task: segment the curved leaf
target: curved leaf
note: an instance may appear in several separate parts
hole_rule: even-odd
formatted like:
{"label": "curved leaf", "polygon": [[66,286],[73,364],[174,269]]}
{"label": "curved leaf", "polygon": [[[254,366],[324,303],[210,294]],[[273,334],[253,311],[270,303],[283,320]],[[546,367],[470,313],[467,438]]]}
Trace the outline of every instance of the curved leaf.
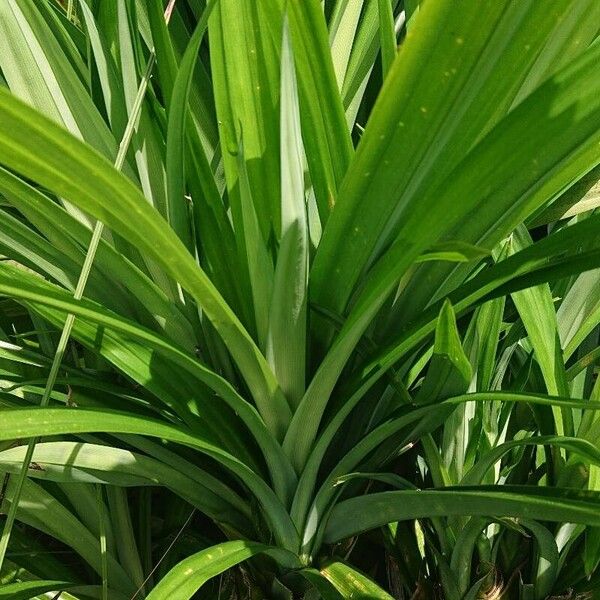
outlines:
{"label": "curved leaf", "polygon": [[[119,448],[79,442],[41,442],[36,445],[32,460],[36,467],[29,470],[29,477],[65,483],[99,483],[125,487],[150,485],[165,486],[216,520],[229,523],[244,531],[251,518],[250,510],[233,491],[213,476],[195,467],[193,473],[183,473],[172,468],[155,459]],[[18,446],[0,452],[0,471],[18,473],[23,462],[26,446]]]}
{"label": "curved leaf", "polygon": [[[244,375],[262,415],[271,431],[280,439],[290,418],[290,410],[266,361],[234,313],[176,235],[144,198],[138,188],[96,152],[38,113],[19,101],[4,89],[0,89],[0,162],[50,189],[78,206],[124,237],[132,244],[142,249],[160,265],[196,299],[220,334]],[[21,143],[23,137],[30,141],[27,147]],[[78,172],[77,180],[69,176],[73,172]]]}
{"label": "curved leaf", "polygon": [[513,440],[503,443],[478,457],[477,463],[464,476],[459,485],[467,486],[480,484],[483,480],[488,470],[508,452],[513,448],[528,445],[545,445],[563,447],[591,464],[600,465],[600,450],[592,443],[584,439],[574,437],[556,436],[548,435],[546,436],[536,436],[523,439]]}
{"label": "curved leaf", "polygon": [[297,527],[303,529],[302,547],[305,553],[310,553],[312,548],[320,544],[320,528],[323,524],[322,519],[333,498],[340,492],[333,487],[338,478],[352,472],[358,464],[390,437],[406,428],[408,434],[399,444],[399,448],[408,448],[423,435],[432,431],[440,425],[447,417],[444,407],[472,401],[482,402],[486,401],[523,402],[548,406],[600,410],[600,403],[539,395],[508,392],[482,392],[457,396],[435,404],[417,408],[399,417],[393,418],[383,423],[364,436],[338,463],[331,471],[310,505],[321,459],[337,428],[349,411],[347,404],[328,428],[327,428],[308,461],[307,466],[300,479],[292,507],[292,517]]}
{"label": "curved leaf", "polygon": [[174,598],[188,600],[207,581],[213,577],[259,553],[270,553],[288,567],[298,567],[297,559],[293,555],[265,545],[246,541],[231,541],[210,547],[185,559],[172,568],[169,572],[147,596],[147,600],[170,600]]}
{"label": "curved leaf", "polygon": [[350,598],[358,600],[393,600],[393,598],[376,584],[361,573],[343,562],[337,561],[333,561],[328,563],[320,569],[321,574],[334,585],[344,598]]}
{"label": "curved leaf", "polygon": [[540,488],[533,486],[481,486],[470,488],[447,488],[439,490],[401,491],[383,492],[343,501],[333,508],[325,529],[324,542],[332,543],[390,522],[423,518],[473,515],[535,519],[546,521],[581,523],[596,526],[600,524],[600,493],[556,488]]}
{"label": "curved leaf", "polygon": [[[19,499],[19,504],[16,514],[17,519],[61,541],[69,546],[85,560],[99,575],[102,571],[102,563],[99,540],[83,522],[66,506],[57,498],[33,481],[25,479]],[[135,586],[129,575],[117,560],[115,554],[109,553],[106,557],[106,563],[109,575],[114,586],[126,593],[133,593]],[[6,490],[5,500],[12,504],[16,486],[14,478],[10,478]]]}
{"label": "curved leaf", "polygon": [[[240,415],[262,449],[266,460],[270,467],[276,489],[283,499],[290,494],[291,485],[295,480],[295,476],[288,461],[276,440],[270,435],[261,419],[252,406],[243,399],[226,380],[206,368],[196,359],[182,351],[157,335],[140,327],[133,322],[120,317],[98,305],[85,300],[77,302],[67,293],[17,269],[0,264],[0,292],[37,303],[52,306],[120,332],[153,348],[171,359],[216,392]],[[75,332],[86,324],[75,321]]]}
{"label": "curved leaf", "polygon": [[337,590],[329,580],[325,578],[321,572],[313,568],[306,568],[299,571],[299,574],[305,578],[321,596],[322,600],[344,600],[344,598]]}
{"label": "curved leaf", "polygon": [[[597,247],[600,241],[600,216],[595,216],[555,233],[486,269],[458,288],[448,296],[454,307],[456,314],[460,316],[471,307],[514,291],[528,288],[537,283],[552,281],[573,274],[577,274],[600,266],[600,252],[579,253],[579,243],[583,238]],[[377,354],[363,369],[363,376],[369,383],[365,389],[369,389],[392,365],[432,334],[435,329],[437,317],[444,301],[440,301],[427,308],[411,326],[399,333],[395,340]]]}
{"label": "curved leaf", "polygon": [[265,512],[265,517],[272,527],[274,536],[283,547],[293,549],[297,546],[297,533],[290,520],[284,507],[267,484],[241,461],[217,447],[204,441],[198,437],[171,426],[152,420],[114,411],[60,408],[39,409],[33,408],[11,410],[4,410],[0,430],[0,440],[11,440],[30,437],[93,432],[118,433],[131,433],[163,438],[195,448],[219,462],[239,477],[257,497]]}
{"label": "curved leaf", "polygon": [[167,137],[166,165],[167,177],[167,199],[169,223],[182,240],[187,249],[192,249],[192,243],[187,202],[185,196],[184,172],[183,168],[185,145],[185,123],[188,111],[187,107],[192,81],[192,75],[199,49],[206,29],[208,25],[208,20],[216,0],[212,0],[206,7],[191,39],[174,82],[169,113]]}
{"label": "curved leaf", "polygon": [[[478,210],[495,210],[493,226],[511,232],[526,216],[557,193],[577,175],[583,173],[597,162],[597,145],[600,140],[600,75],[595,66],[600,58],[600,46],[590,48],[566,68],[549,80],[517,107],[474,147],[448,180],[418,199],[402,220],[402,229],[392,246],[371,269],[335,342],[322,362],[292,420],[284,444],[298,470],[304,465],[336,382],[360,338],[416,257],[450,230],[451,226],[465,221],[466,216]],[[380,146],[368,155],[366,166],[349,170],[353,177],[362,178],[356,188],[358,197],[370,199],[369,185],[382,161]],[[325,267],[319,274],[319,279],[333,295],[350,285],[346,279],[339,283],[341,268],[335,277]],[[386,139],[399,135],[387,122],[381,122],[377,132]],[[343,310],[345,306],[332,306],[330,300],[313,293],[313,300],[326,308]],[[365,247],[360,223],[353,232],[359,251]],[[387,197],[390,183],[382,177],[375,182]],[[425,5],[435,11],[447,5],[438,2]],[[338,268],[336,254],[330,249],[333,270]],[[344,251],[344,255],[351,264],[356,258]],[[385,102],[398,102],[392,93]],[[503,197],[496,202],[491,191]],[[317,273],[316,259],[311,273]],[[533,164],[536,168],[522,168],[527,164]],[[344,244],[349,229],[345,229]],[[325,247],[324,238],[319,251]]]}
{"label": "curved leaf", "polygon": [[42,594],[53,591],[57,592],[71,588],[77,585],[72,583],[59,581],[49,581],[35,580],[25,582],[5,584],[0,587],[0,600],[28,600]]}

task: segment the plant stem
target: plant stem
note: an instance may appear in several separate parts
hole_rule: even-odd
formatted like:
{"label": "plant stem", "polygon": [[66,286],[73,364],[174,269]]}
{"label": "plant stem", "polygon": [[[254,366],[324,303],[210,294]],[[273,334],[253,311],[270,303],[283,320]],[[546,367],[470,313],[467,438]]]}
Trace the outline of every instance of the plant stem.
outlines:
{"label": "plant stem", "polygon": [[102,490],[102,486],[98,483],[97,488],[97,496],[99,519],[99,533],[100,543],[101,565],[102,587],[102,600],[108,600],[108,571],[107,550],[105,512]]}
{"label": "plant stem", "polygon": [[75,11],[74,0],[68,0],[66,16],[69,21],[73,21],[73,19]]}

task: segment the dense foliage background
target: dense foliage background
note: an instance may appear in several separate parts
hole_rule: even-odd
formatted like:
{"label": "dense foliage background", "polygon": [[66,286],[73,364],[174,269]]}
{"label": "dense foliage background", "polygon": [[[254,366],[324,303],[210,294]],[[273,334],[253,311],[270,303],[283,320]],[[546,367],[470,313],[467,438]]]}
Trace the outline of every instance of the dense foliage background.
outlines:
{"label": "dense foliage background", "polygon": [[0,598],[186,599],[490,599],[600,598],[600,384],[598,380],[600,305],[600,4],[597,0],[210,0],[1,0],[0,5],[0,334]]}

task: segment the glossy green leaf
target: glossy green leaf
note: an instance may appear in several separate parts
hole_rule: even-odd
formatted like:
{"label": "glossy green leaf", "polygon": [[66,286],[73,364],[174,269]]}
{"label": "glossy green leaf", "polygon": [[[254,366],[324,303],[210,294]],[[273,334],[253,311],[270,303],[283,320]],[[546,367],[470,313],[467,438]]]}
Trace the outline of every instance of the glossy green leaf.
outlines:
{"label": "glossy green leaf", "polygon": [[364,0],[350,2],[347,0],[342,0],[336,3],[328,25],[331,56],[338,87],[341,89],[345,81],[349,60],[353,47],[353,43],[364,6]]}
{"label": "glossy green leaf", "polygon": [[533,227],[572,217],[587,211],[597,208],[600,204],[600,167],[596,167],[588,173],[572,186],[539,215],[534,215],[531,220],[530,226]]}
{"label": "glossy green leaf", "polygon": [[[160,264],[193,295],[212,320],[244,373],[260,411],[270,428],[280,437],[290,414],[286,401],[276,383],[268,365],[235,315],[225,303],[214,286],[171,230],[164,227],[164,221],[148,204],[137,189],[97,154],[2,90],[0,101],[2,143],[0,147],[0,159],[12,168],[36,180],[71,200],[148,252]],[[36,150],[19,145],[14,138],[15,131],[28,136]],[[75,182],[65,174],[70,171],[78,171],[81,177]]]}
{"label": "glossy green leaf", "polygon": [[[535,46],[543,44],[559,17],[568,10],[567,2],[554,6],[555,14],[531,4],[524,20],[521,8],[506,2],[489,2],[483,12],[480,6],[465,7],[457,12],[452,2],[436,2],[422,8],[415,21],[382,91],[341,192],[341,208],[325,231],[312,276],[315,301],[337,312],[343,311],[358,278],[373,259],[373,254],[400,237],[412,254],[411,241],[420,244],[427,230],[442,234],[442,230],[432,226],[431,215],[414,217],[423,227],[409,226],[404,217],[413,213],[413,204],[417,203],[426,210],[422,193],[442,180],[466,154],[481,133],[481,129],[502,103],[509,100],[535,58]],[[480,216],[469,224],[459,219],[463,231],[466,225],[476,227],[484,219]],[[448,226],[453,211],[444,209],[440,211]],[[476,102],[479,107],[476,116],[467,107]],[[524,53],[521,44],[527,44],[530,52]],[[462,110],[449,112],[456,103]],[[344,260],[338,260],[343,245]],[[476,213],[465,208],[464,215]],[[545,110],[537,105],[538,114]]]}
{"label": "glossy green leaf", "polygon": [[589,464],[598,466],[600,459],[600,451],[591,443],[585,440],[574,437],[556,436],[537,436],[523,439],[511,440],[497,446],[485,454],[479,457],[477,464],[472,467],[465,475],[461,481],[461,485],[475,485],[483,483],[486,472],[509,451],[513,448],[528,445],[545,445],[563,447],[574,453],[584,460]]}
{"label": "glossy green leaf", "polygon": [[[99,550],[99,542],[74,514],[56,498],[40,486],[30,480],[25,480],[16,517],[20,521],[58,539],[75,550],[97,573],[101,573],[101,562]],[[114,555],[108,555],[108,562],[109,573],[114,585],[128,593],[133,593],[135,588],[133,583]],[[6,501],[11,502],[14,491],[14,480],[10,479],[6,491]]]}
{"label": "glossy green leaf", "polygon": [[[195,346],[189,324],[181,312],[180,307],[170,302],[165,294],[149,277],[117,251],[106,240],[101,240],[95,259],[95,267],[90,274],[91,296],[94,297],[94,288],[106,289],[110,285],[107,276],[118,277],[131,293],[128,298],[124,298],[119,287],[113,287],[110,292],[111,306],[129,304],[136,297],[145,308],[161,326],[167,335],[189,349]],[[84,255],[82,247],[86,247],[90,244],[91,231],[81,224],[47,196],[4,169],[0,168],[0,190],[14,207],[20,211],[54,246],[79,265],[83,265]],[[106,293],[103,299],[108,302]],[[102,271],[102,277],[97,271]]]}
{"label": "glossy green leaf", "polygon": [[330,561],[320,569],[321,574],[334,585],[344,598],[353,598],[364,600],[390,600],[393,598],[367,577],[355,569],[340,561]]}
{"label": "glossy green leaf", "polygon": [[320,3],[316,0],[292,0],[287,2],[294,57],[297,71],[303,139],[320,219],[324,225],[337,200],[342,182],[347,172],[353,153],[353,147],[345,120],[344,111],[339,94],[329,47],[326,25]]}
{"label": "glossy green leaf", "polygon": [[[599,220],[592,218],[562,230],[500,262],[493,267],[482,272],[449,295],[456,312],[460,316],[466,307],[501,296],[510,292],[528,288],[535,284],[549,281],[596,268],[600,262],[600,257],[595,253],[580,254],[577,240],[586,239],[596,244],[600,239],[597,234]],[[364,368],[364,375],[371,377],[371,384],[375,381],[395,362],[407,352],[428,337],[435,329],[436,318],[442,303],[438,302],[422,313],[417,321],[399,335],[397,339],[385,349]]]}
{"label": "glossy green leaf", "polygon": [[[168,111],[166,161],[169,204],[181,202],[185,193],[186,176],[192,199],[193,222],[197,239],[206,255],[205,268],[209,269],[213,282],[225,297],[232,307],[237,307],[243,322],[247,321],[250,312],[242,292],[248,282],[241,283],[238,279],[246,273],[239,265],[235,238],[214,176],[197,127],[189,127],[192,123],[197,124],[199,118],[192,110],[194,68],[197,64],[198,53],[203,37],[205,23],[199,23],[186,48],[176,75],[164,73],[175,68],[175,59],[159,40],[158,45],[163,60],[158,66],[165,81]],[[155,5],[151,10],[151,20],[160,22],[154,25],[155,29],[165,27],[161,11]],[[184,213],[181,206],[168,209]],[[210,120],[205,118],[201,125],[206,128]],[[186,125],[188,125],[186,146]]]}
{"label": "glossy green leaf", "polygon": [[209,579],[257,554],[273,552],[276,557],[280,557],[286,565],[294,564],[293,557],[264,545],[245,541],[231,541],[210,547],[183,560],[167,574],[151,592],[147,597],[150,600],[165,600],[175,597],[187,600]]}
{"label": "glossy green leaf", "polygon": [[[185,149],[185,124],[188,113],[188,101],[192,81],[191,77],[197,54],[208,24],[208,19],[216,2],[212,2],[206,8],[190,42],[189,48],[182,60],[179,71],[174,82],[165,83],[168,96],[167,101],[170,105],[168,124],[166,158],[168,213],[169,223],[190,250],[192,247],[192,233],[190,228],[189,207],[185,195],[184,163]],[[162,72],[163,79],[167,79],[167,69],[175,68],[175,58],[171,56],[172,50],[164,40],[162,56],[172,64],[164,65]],[[159,29],[163,34],[163,20],[159,18],[160,24],[155,24],[155,29]],[[205,157],[203,151],[200,160]]]}
{"label": "glossy green leaf", "polygon": [[[279,200],[278,196],[280,171],[278,145],[279,136],[277,103],[279,83],[279,64],[276,47],[263,32],[267,24],[262,22],[263,15],[260,3],[245,1],[219,0],[209,22],[209,40],[211,52],[211,65],[217,114],[220,124],[219,130],[226,178],[235,229],[243,227],[241,199],[238,184],[239,171],[236,153],[238,140],[243,138],[244,152],[243,159],[253,193],[253,202],[261,232],[265,241],[269,239],[272,226],[277,233],[279,226]],[[280,14],[273,13],[270,18],[280,24]],[[235,44],[229,43],[230,39],[238,40]]]}
{"label": "glossy green leaf", "polygon": [[343,600],[343,596],[337,590],[323,575],[319,570],[312,568],[305,568],[300,571],[300,575],[310,582],[313,587],[320,595],[323,600]]}
{"label": "glossy green leaf", "polygon": [[567,521],[592,525],[599,525],[598,507],[600,503],[600,493],[556,488],[541,488],[533,486],[480,486],[470,489],[447,488],[443,490],[397,491],[379,493],[351,499],[340,503],[333,509],[325,530],[325,541],[330,543],[389,522],[436,516],[490,515],[563,522]]}
{"label": "glossy green leaf", "polygon": [[[196,373],[201,381],[218,393],[238,413],[244,415],[245,424],[253,432],[259,445],[263,449],[265,458],[270,467],[276,490],[283,499],[290,494],[289,487],[295,478],[289,463],[283,454],[276,440],[269,434],[263,422],[254,408],[243,399],[239,395],[227,381],[200,364],[197,360],[148,330],[144,330],[135,324],[86,301],[76,302],[68,295],[18,271],[4,265],[0,267],[0,291],[44,305],[53,306],[75,315],[90,318],[93,322],[124,334],[128,337],[143,343],[142,349],[150,347],[161,352],[165,352],[177,363],[186,370]],[[108,347],[112,348],[113,356],[109,355],[112,360],[120,359],[119,365],[127,371],[130,355],[123,362],[123,353],[115,350],[124,344],[124,340],[118,338]],[[110,338],[110,333],[99,330],[89,331],[88,325],[86,334],[92,347],[98,343],[98,334]],[[85,322],[76,321],[74,327],[75,335],[81,335],[86,328]],[[152,374],[148,373],[142,382],[151,386]],[[142,373],[148,372],[148,366],[141,360],[140,367]],[[205,407],[211,410],[212,419],[216,420],[218,416],[212,407]],[[179,399],[179,410],[181,411],[181,399]],[[154,369],[158,367],[155,360]]]}
{"label": "glossy green leaf", "polygon": [[[529,403],[542,406],[572,408],[585,408],[599,410],[600,403],[539,395],[508,392],[486,392],[465,394],[434,404],[415,409],[381,424],[366,435],[344,456],[332,470],[313,500],[311,499],[320,461],[337,428],[351,409],[347,404],[339,415],[326,430],[310,457],[306,468],[301,477],[292,508],[292,516],[295,522],[302,524],[304,529],[303,550],[309,552],[321,542],[319,528],[322,524],[322,517],[338,491],[333,488],[338,478],[351,472],[375,449],[385,441],[401,431],[406,431],[405,438],[396,444],[402,449],[407,450],[424,434],[429,433],[443,423],[447,418],[446,406],[459,405],[469,402],[487,402],[502,401],[506,403]],[[358,401],[360,393],[352,399]]]}
{"label": "glossy green leaf", "polygon": [[470,363],[463,349],[456,325],[455,315],[451,303],[445,300],[437,321],[433,354],[428,371],[422,385],[414,399],[416,404],[427,404],[465,393],[471,381],[472,376]]}
{"label": "glossy green leaf", "polygon": [[38,580],[36,581],[29,581],[9,584],[5,584],[0,587],[0,599],[5,600],[29,600],[37,596],[48,592],[66,590],[75,586],[75,584],[61,581],[44,581]]}
{"label": "glossy green leaf", "polygon": [[[483,190],[501,190],[504,198],[514,198],[511,211],[504,211],[505,224],[512,221],[515,226],[533,209],[535,204],[544,201],[563,185],[562,181],[572,178],[571,170],[584,169],[595,160],[596,130],[593,121],[600,118],[600,111],[593,108],[594,101],[600,102],[599,95],[593,100],[591,95],[574,104],[573,94],[581,88],[581,76],[589,80],[590,86],[600,85],[600,80],[593,68],[600,48],[592,48],[565,70],[543,85],[498,125],[469,155],[458,168],[454,177],[428,200],[422,197],[401,225],[406,236],[401,235],[373,269],[327,357],[322,363],[295,414],[284,444],[297,466],[303,465],[333,388],[356,343],[394,288],[398,280],[423,248],[421,244],[430,245],[434,240],[428,235],[433,231],[440,233],[455,219],[457,223],[479,205],[498,207]],[[514,177],[514,167],[529,159],[538,161],[539,171],[521,170],[522,179]],[[559,149],[555,142],[559,131],[565,134],[566,120],[572,121],[567,130],[574,135]],[[537,136],[524,135],[523,122],[528,122]],[[382,162],[378,154],[373,153],[368,159],[374,167]],[[341,290],[336,280],[330,277],[327,290]],[[542,109],[541,100],[547,103],[552,95],[552,105]],[[549,150],[537,159],[541,146]],[[361,198],[369,196],[361,183]],[[351,261],[352,255],[346,248],[343,255]],[[353,176],[366,172],[357,168],[352,171]],[[377,178],[377,185],[384,185],[385,177]],[[316,293],[312,296],[315,301],[324,300]],[[460,211],[456,210],[459,199],[463,199]],[[317,256],[312,273],[317,273]],[[381,135],[388,136],[389,130],[384,128]],[[327,247],[324,236],[320,249]],[[485,163],[488,167],[487,173],[482,170]],[[515,152],[516,141],[520,152]],[[325,300],[323,306],[331,305]]]}
{"label": "glossy green leaf", "polygon": [[570,358],[578,347],[600,322],[600,278],[598,269],[580,275],[570,288],[567,294],[563,299],[557,313],[558,327],[561,343],[564,350],[565,359]]}
{"label": "glossy green leaf", "polygon": [[[243,510],[244,506],[237,495],[211,475],[196,468],[191,468],[185,474],[144,455],[118,448],[78,442],[43,442],[37,443],[32,460],[40,468],[30,469],[29,476],[34,478],[65,483],[101,483],[121,487],[159,485],[167,487],[216,520],[227,522],[235,526],[243,526],[244,522],[232,507]],[[20,446],[0,452],[0,471],[17,473],[24,457],[25,447]],[[246,520],[250,518],[249,508],[245,507],[244,514]],[[189,482],[193,476],[193,485]]]}
{"label": "glossy green leaf", "polygon": [[297,406],[305,391],[307,312],[307,291],[309,260],[308,226],[303,177],[304,151],[301,134],[297,90],[293,57],[286,19],[282,47],[281,100],[281,239],[275,270],[272,295],[270,302],[269,327],[266,348],[266,354],[280,385],[293,408]]}
{"label": "glossy green leaf", "polygon": [[240,141],[237,154],[238,183],[237,183],[240,200],[240,221],[238,228],[238,242],[240,253],[246,259],[254,310],[254,320],[258,344],[263,352],[266,347],[269,323],[269,316],[274,274],[273,262],[261,232],[260,225],[255,209],[255,204],[244,157],[244,143]]}
{"label": "glossy green leaf", "polygon": [[382,67],[384,78],[389,71],[396,55],[396,39],[394,19],[390,0],[378,0],[379,21]]}
{"label": "glossy green leaf", "polygon": [[51,408],[47,409],[3,410],[3,420],[0,426],[0,440],[34,437],[40,434],[51,435],[93,432],[131,433],[160,437],[196,448],[220,462],[237,475],[247,484],[263,505],[266,517],[273,526],[273,533],[284,547],[293,548],[297,542],[297,535],[282,505],[265,482],[239,460],[215,446],[172,426],[122,413],[81,409]]}
{"label": "glossy green leaf", "polygon": [[441,261],[456,262],[468,262],[481,259],[491,253],[483,248],[462,242],[456,241],[436,244],[431,250],[417,258],[415,262]]}
{"label": "glossy green leaf", "polygon": [[[557,328],[557,319],[550,288],[546,285],[534,287],[512,294],[512,298],[523,321],[544,377],[549,394],[565,396],[568,392],[566,384],[566,379]],[[532,242],[526,229],[522,226],[513,235],[511,239],[513,248],[510,253],[520,250]]]}

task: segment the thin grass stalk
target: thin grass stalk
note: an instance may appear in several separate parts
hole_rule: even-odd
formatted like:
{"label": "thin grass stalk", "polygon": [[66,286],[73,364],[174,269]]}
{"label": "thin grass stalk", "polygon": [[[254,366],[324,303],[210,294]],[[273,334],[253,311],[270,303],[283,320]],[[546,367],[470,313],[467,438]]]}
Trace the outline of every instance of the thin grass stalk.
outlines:
{"label": "thin grass stalk", "polygon": [[69,21],[73,21],[74,16],[75,12],[74,0],[68,0],[66,16]]}
{"label": "thin grass stalk", "polygon": [[97,488],[98,514],[99,514],[99,536],[101,560],[101,567],[102,589],[101,596],[102,600],[108,600],[108,570],[107,549],[106,526],[106,516],[102,490],[102,486],[98,483]]}
{"label": "thin grass stalk", "polygon": [[[118,171],[122,169],[128,149],[134,133],[155,61],[155,52],[153,48],[150,53],[145,71],[140,83],[122,139],[120,143],[114,165]],[[36,445],[40,439],[36,437],[30,439],[21,469],[16,480],[12,499],[0,540],[0,572],[3,565],[24,484]],[[75,315],[68,314],[63,327],[39,407],[46,407],[49,403],[75,320]],[[83,296],[104,228],[104,224],[100,221],[96,221],[92,236],[73,296],[74,300],[81,300]],[[174,1],[170,1],[165,12],[165,19],[167,24],[172,13]],[[72,0],[69,4],[72,13]]]}

